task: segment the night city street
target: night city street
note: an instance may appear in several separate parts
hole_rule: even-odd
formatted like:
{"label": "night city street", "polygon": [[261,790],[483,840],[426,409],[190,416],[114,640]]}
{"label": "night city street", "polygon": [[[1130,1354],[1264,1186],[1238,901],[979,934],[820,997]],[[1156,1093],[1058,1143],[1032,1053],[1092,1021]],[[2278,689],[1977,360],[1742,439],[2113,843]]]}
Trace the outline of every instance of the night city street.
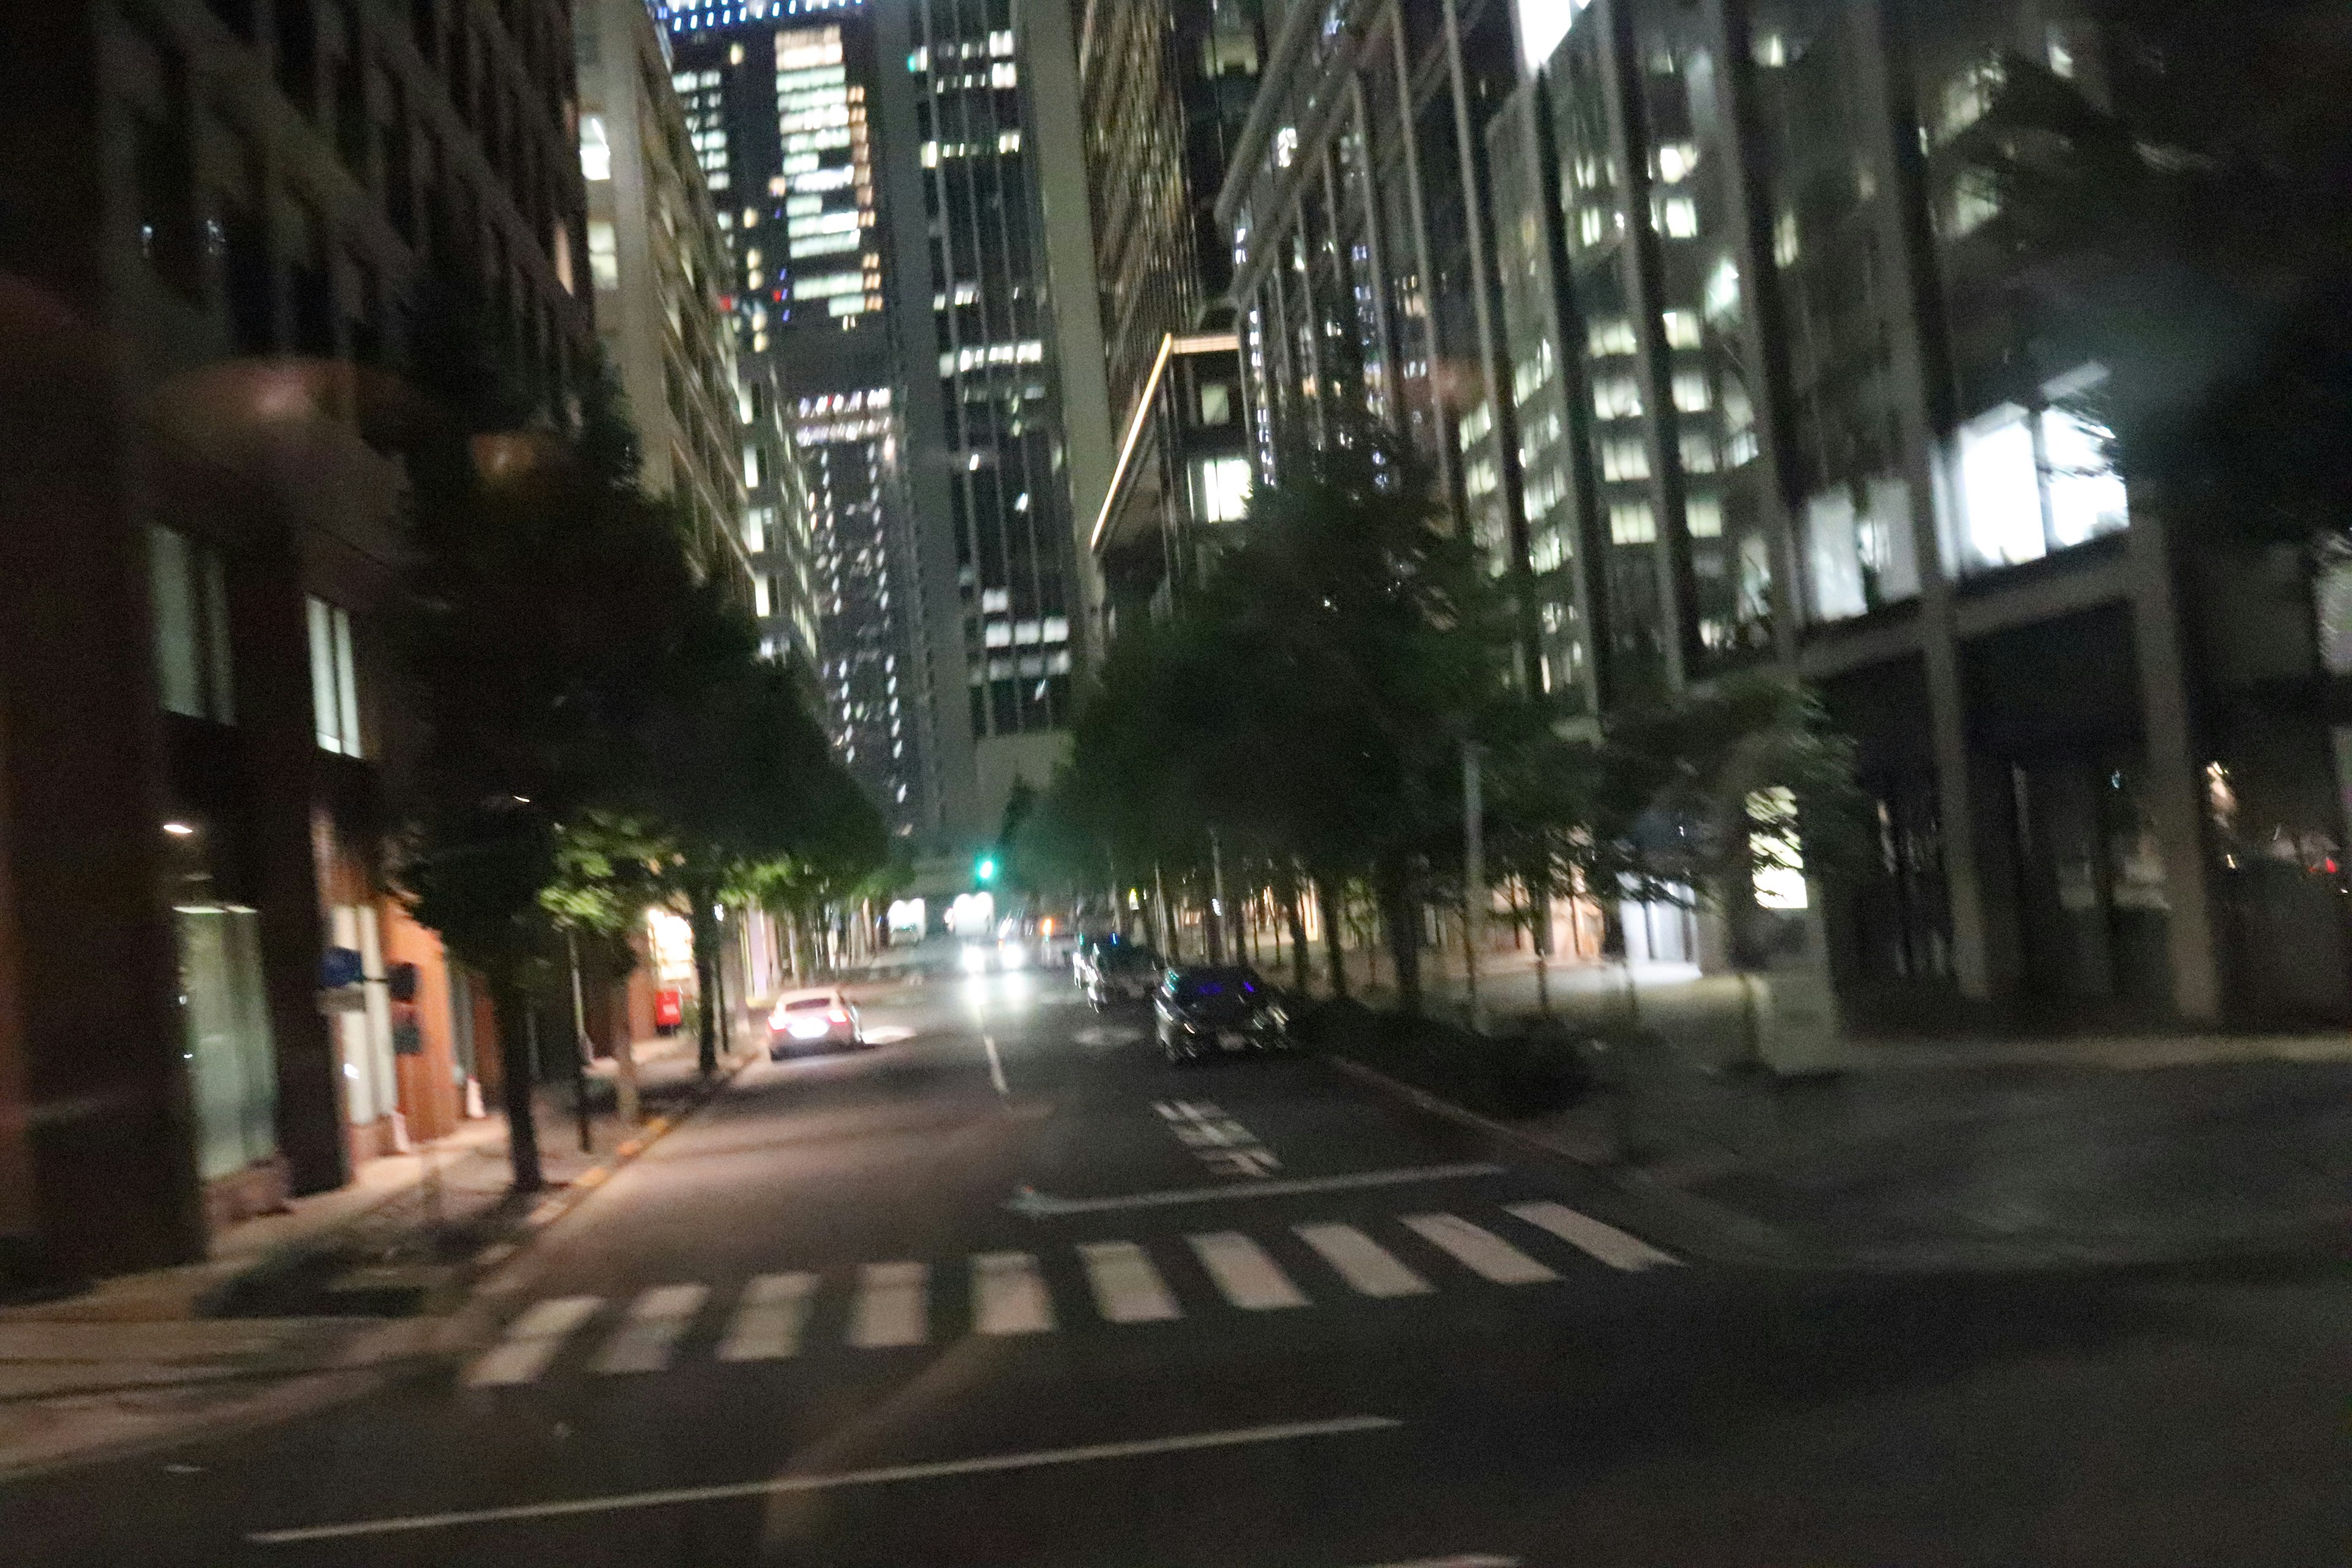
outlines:
{"label": "night city street", "polygon": [[0,0],[0,1568],[2352,1568],[2352,5],[2301,0]]}
{"label": "night city street", "polygon": [[[1844,1279],[1712,1265],[1705,1236],[1668,1236],[1619,1193],[1357,1088],[1312,1059],[1171,1070],[1143,1039],[1142,1017],[1092,1015],[1057,972],[947,979],[874,997],[868,1027],[897,1039],[862,1054],[759,1065],[506,1269],[468,1309],[478,1351],[341,1409],[0,1490],[0,1534],[9,1563],[1011,1564],[1314,1568],[1419,1562],[1697,1568],[1717,1564],[2331,1564],[2352,1534],[2343,1411],[2351,1291],[2341,1268],[2115,1277]],[[1068,1202],[1024,1214],[1024,1193]]]}

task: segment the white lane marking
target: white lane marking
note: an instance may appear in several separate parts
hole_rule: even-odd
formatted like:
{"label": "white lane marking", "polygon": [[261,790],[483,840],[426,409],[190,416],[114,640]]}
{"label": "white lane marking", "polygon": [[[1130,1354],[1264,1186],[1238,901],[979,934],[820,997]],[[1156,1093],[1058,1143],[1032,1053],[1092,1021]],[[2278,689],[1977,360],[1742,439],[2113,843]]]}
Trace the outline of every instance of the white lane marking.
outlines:
{"label": "white lane marking", "polygon": [[1160,1275],[1139,1245],[1124,1240],[1081,1244],[1078,1248],[1101,1314],[1108,1321],[1123,1323],[1175,1320],[1182,1315]]}
{"label": "white lane marking", "polygon": [[1482,1554],[1469,1554],[1382,1564],[1377,1568],[1520,1568],[1522,1559]]}
{"label": "white lane marking", "polygon": [[1230,1149],[1197,1153],[1202,1163],[1213,1170],[1255,1178],[1265,1178],[1280,1166],[1279,1159],[1269,1151],[1260,1147],[1253,1149]]}
{"label": "white lane marking", "polygon": [[1503,1284],[1526,1284],[1557,1279],[1556,1272],[1495,1235],[1455,1215],[1441,1213],[1402,1217],[1403,1225],[1487,1279]]}
{"label": "white lane marking", "polygon": [[1236,1307],[1255,1310],[1308,1306],[1307,1300],[1257,1243],[1238,1232],[1194,1235],[1187,1238],[1223,1294]]}
{"label": "white lane marking", "polygon": [[250,1532],[246,1539],[257,1544],[287,1544],[605,1512],[1036,1468],[1398,1429],[1403,1423],[1389,1416],[1358,1415],[1071,1447],[694,1487]]}
{"label": "white lane marking", "polygon": [[982,1038],[990,1069],[992,1084],[1001,1097],[1009,1098],[1009,1089],[996,1044],[992,1035],[983,1034]]}
{"label": "white lane marking", "polygon": [[1509,1206],[1507,1212],[1566,1241],[1615,1269],[1638,1272],[1658,1266],[1681,1266],[1681,1260],[1627,1233],[1555,1202],[1532,1202]]}
{"label": "white lane marking", "polygon": [[1071,1200],[1024,1189],[1004,1206],[1034,1218],[1183,1205],[1235,1198],[1295,1195],[1504,1174],[1505,1166],[1481,1163],[1358,1173],[1329,1176],[1262,1181],[1244,1185],[1225,1185],[1160,1191],[1112,1197]]}
{"label": "white lane marking", "polygon": [[1050,1331],[1055,1327],[1051,1301],[1034,1257],[1024,1251],[976,1255],[971,1258],[975,1331],[982,1334],[1001,1335]]}
{"label": "white lane marking", "polygon": [[818,1279],[812,1273],[793,1272],[756,1277],[747,1284],[736,1314],[716,1354],[720,1361],[738,1362],[790,1358],[797,1353]]}
{"label": "white lane marking", "polygon": [[659,1371],[668,1364],[677,1342],[688,1329],[709,1292],[704,1285],[690,1283],[652,1288],[636,1297],[625,1320],[593,1363],[593,1370],[601,1373],[626,1373]]}
{"label": "white lane marking", "polygon": [[593,1316],[603,1303],[601,1296],[578,1296],[541,1300],[509,1324],[499,1344],[477,1360],[469,1371],[466,1382],[474,1386],[514,1385],[534,1382],[559,1352],[564,1340]]}
{"label": "white lane marking", "polygon": [[1382,1299],[1429,1293],[1433,1289],[1428,1282],[1357,1227],[1343,1223],[1297,1225],[1295,1232],[1360,1294]]}
{"label": "white lane marking", "polygon": [[848,1331],[848,1343],[860,1348],[887,1348],[924,1343],[928,1334],[928,1266],[918,1261],[863,1265]]}

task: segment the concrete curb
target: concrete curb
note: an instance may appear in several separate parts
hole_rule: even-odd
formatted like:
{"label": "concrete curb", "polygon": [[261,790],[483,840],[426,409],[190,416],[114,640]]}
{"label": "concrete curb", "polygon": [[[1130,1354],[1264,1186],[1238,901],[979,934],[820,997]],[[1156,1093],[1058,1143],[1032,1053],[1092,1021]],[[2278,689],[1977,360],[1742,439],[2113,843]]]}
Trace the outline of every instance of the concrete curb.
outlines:
{"label": "concrete curb", "polygon": [[1822,1261],[1778,1229],[1740,1212],[1663,1184],[1637,1171],[1603,1164],[1570,1147],[1474,1111],[1343,1056],[1326,1054],[1323,1059],[1342,1073],[1433,1114],[1475,1130],[1547,1159],[1564,1160],[1601,1179],[1636,1203],[1662,1212],[1675,1235],[1662,1237],[1718,1263],[1790,1268],[1816,1266]]}
{"label": "concrete curb", "polygon": [[1650,1207],[1665,1222],[1658,1237],[1717,1263],[1880,1279],[1944,1276],[2112,1274],[2322,1261],[2346,1257],[2352,1218],[2299,1219],[2182,1242],[2144,1243],[2053,1236],[2023,1242],[1960,1237],[1908,1247],[1861,1247],[1841,1252],[1812,1246],[1738,1210],[1682,1190],[1639,1169],[1609,1165],[1559,1143],[1477,1113],[1347,1058],[1328,1054],[1324,1058],[1342,1073],[1436,1115],[1545,1157],[1564,1160],[1610,1184],[1633,1202]]}
{"label": "concrete curb", "polygon": [[573,1212],[617,1174],[724,1091],[761,1053],[752,1051],[722,1062],[719,1069],[690,1100],[673,1114],[654,1116],[644,1123],[637,1135],[620,1143],[612,1155],[572,1178],[563,1189],[545,1196],[528,1212],[513,1233],[478,1250],[465,1277],[446,1292],[447,1297],[459,1300],[486,1289],[498,1273],[524,1256],[552,1226]]}

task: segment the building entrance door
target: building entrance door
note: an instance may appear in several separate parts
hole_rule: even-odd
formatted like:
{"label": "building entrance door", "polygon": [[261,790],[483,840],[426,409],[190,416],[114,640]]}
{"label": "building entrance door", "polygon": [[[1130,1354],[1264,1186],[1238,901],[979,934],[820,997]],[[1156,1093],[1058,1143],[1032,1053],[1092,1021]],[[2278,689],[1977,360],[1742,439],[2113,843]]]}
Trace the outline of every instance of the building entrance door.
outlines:
{"label": "building entrance door", "polygon": [[2011,774],[2024,977],[2030,993],[2042,1001],[2073,1006],[2162,1012],[2171,998],[2166,937],[2170,906],[2161,845],[2145,798],[2143,769],[2136,756],[2074,753],[2042,757],[2012,764]]}

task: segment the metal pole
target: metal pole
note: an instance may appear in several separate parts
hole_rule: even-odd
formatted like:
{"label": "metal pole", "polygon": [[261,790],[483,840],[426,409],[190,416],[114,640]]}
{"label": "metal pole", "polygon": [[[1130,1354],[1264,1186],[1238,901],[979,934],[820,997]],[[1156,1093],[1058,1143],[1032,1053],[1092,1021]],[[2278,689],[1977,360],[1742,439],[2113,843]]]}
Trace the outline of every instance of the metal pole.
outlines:
{"label": "metal pole", "polygon": [[1483,837],[1483,787],[1480,750],[1475,742],[1465,742],[1463,748],[1465,814],[1465,985],[1472,1029],[1484,1027],[1483,1012],[1478,993],[1477,948],[1483,933],[1484,905],[1486,900]]}
{"label": "metal pole", "polygon": [[1211,931],[1212,963],[1222,963],[1225,961],[1227,915],[1220,837],[1213,825],[1209,831],[1213,866],[1213,925]]}

